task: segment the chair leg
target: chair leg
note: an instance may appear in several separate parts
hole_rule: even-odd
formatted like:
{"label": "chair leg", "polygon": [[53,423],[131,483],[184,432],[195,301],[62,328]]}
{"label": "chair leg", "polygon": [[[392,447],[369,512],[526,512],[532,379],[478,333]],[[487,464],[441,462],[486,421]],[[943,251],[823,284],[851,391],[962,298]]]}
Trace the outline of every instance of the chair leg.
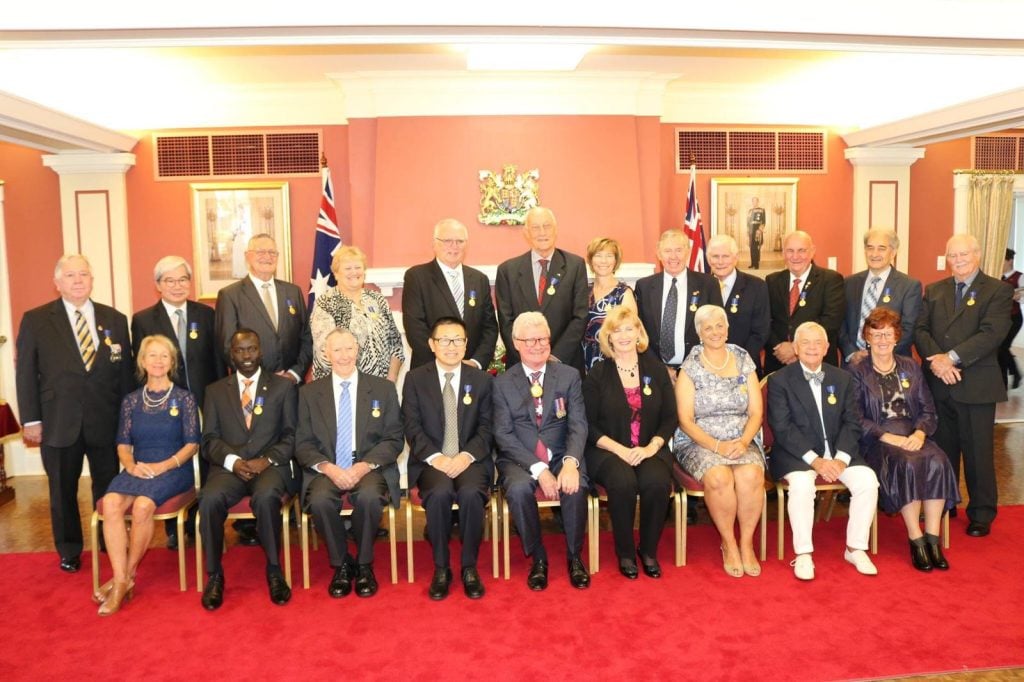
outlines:
{"label": "chair leg", "polygon": [[500,536],[498,524],[499,523],[498,514],[498,499],[499,493],[493,493],[489,501],[491,521],[492,568],[493,576],[496,579],[500,577],[499,558],[499,550]]}
{"label": "chair leg", "polygon": [[871,531],[871,553],[877,556],[878,550],[878,542],[877,538],[878,524],[878,513],[876,508],[872,518]]}
{"label": "chair leg", "polygon": [[92,552],[92,568],[93,590],[94,592],[98,591],[100,585],[99,580],[99,568],[98,529],[99,515],[95,510],[91,515],[90,529],[90,533]]}
{"label": "chair leg", "polygon": [[503,498],[502,505],[503,543],[504,576],[505,580],[510,580],[510,535],[509,512],[507,502]]}
{"label": "chair leg", "polygon": [[282,506],[282,526],[283,554],[285,573],[285,579],[290,589],[292,585],[291,566],[290,541],[290,523],[292,504],[290,501],[288,504]]}
{"label": "chair leg", "polygon": [[949,549],[950,543],[949,520],[949,512],[950,511],[946,510],[943,516],[942,522],[943,542],[943,549]]}
{"label": "chair leg", "polygon": [[406,543],[407,565],[407,583],[414,583],[413,534],[412,524],[413,518],[412,501],[407,499],[405,508],[406,512]]}
{"label": "chair leg", "polygon": [[398,584],[397,548],[397,543],[395,519],[395,510],[393,506],[389,504],[388,509],[389,539],[391,568],[391,580],[392,584]]}
{"label": "chair leg", "polygon": [[785,491],[781,486],[777,486],[777,556],[780,561],[784,558],[784,533],[785,511]]}
{"label": "chair leg", "polygon": [[767,495],[764,491],[763,498],[762,513],[761,518],[760,541],[760,559],[762,562],[766,560],[767,542]]}
{"label": "chair leg", "polygon": [[[201,514],[197,509],[196,520],[195,552],[196,554],[196,576],[197,592],[202,592],[204,587],[205,574],[204,567],[204,560],[202,539],[202,535],[199,531],[200,518]],[[183,536],[179,535],[179,547]]]}
{"label": "chair leg", "polygon": [[310,585],[309,570],[309,517],[307,513],[302,512],[300,518],[300,538],[302,559],[303,581],[303,585],[304,589],[309,589]]}
{"label": "chair leg", "polygon": [[675,529],[675,565],[678,567],[685,565],[685,541],[684,537],[685,529],[685,515],[682,510],[682,499],[683,495],[680,491],[672,494],[673,500]]}
{"label": "chair leg", "polygon": [[597,498],[588,496],[588,517],[587,521],[589,549],[589,569],[591,574],[596,574],[599,570],[599,502]]}
{"label": "chair leg", "polygon": [[[185,592],[187,588],[186,557],[186,549],[185,522],[191,505],[189,505],[179,511],[177,517],[177,535],[179,539],[178,546],[179,581],[180,591]],[[200,579],[197,575],[197,584]]]}

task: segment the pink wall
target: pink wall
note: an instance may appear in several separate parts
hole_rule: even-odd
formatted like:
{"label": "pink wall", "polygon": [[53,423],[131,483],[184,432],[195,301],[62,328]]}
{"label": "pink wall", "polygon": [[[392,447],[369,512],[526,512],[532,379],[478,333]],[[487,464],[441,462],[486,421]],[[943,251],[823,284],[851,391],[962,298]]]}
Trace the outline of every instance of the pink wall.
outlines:
{"label": "pink wall", "polygon": [[925,157],[912,164],[910,171],[911,185],[910,208],[910,242],[908,272],[926,284],[942,279],[947,273],[936,270],[936,258],[945,253],[945,243],[953,232],[953,170],[971,166],[971,139],[961,139],[925,146]]}

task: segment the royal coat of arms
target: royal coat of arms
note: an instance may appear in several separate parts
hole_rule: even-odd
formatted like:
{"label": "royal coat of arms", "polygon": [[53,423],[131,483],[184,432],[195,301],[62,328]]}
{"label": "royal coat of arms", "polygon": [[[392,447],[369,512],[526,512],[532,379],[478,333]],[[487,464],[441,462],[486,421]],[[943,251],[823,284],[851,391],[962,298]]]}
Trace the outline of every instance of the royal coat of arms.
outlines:
{"label": "royal coat of arms", "polygon": [[514,165],[505,165],[500,174],[487,170],[478,171],[481,191],[479,222],[488,225],[512,224],[517,225],[524,225],[527,212],[539,204],[539,169],[534,169],[518,175]]}

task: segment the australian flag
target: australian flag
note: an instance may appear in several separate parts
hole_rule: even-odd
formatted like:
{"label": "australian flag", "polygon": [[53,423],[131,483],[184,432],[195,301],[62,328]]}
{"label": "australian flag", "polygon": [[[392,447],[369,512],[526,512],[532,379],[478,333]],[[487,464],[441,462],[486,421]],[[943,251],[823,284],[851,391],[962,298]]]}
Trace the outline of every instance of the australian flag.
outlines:
{"label": "australian flag", "polygon": [[317,295],[324,293],[337,284],[331,269],[331,263],[334,252],[342,244],[337,223],[330,170],[326,166],[321,170],[322,182],[322,200],[316,226],[315,239],[309,297],[309,308],[312,309]]}

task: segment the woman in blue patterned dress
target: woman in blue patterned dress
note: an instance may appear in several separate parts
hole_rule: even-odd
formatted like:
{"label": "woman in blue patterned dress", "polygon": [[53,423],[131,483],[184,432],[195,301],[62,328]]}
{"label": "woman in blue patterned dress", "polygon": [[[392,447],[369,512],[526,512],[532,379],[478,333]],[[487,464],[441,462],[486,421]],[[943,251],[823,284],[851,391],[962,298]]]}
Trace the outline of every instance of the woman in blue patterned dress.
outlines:
{"label": "woman in blue patterned dress", "polygon": [[594,282],[590,293],[587,323],[583,338],[584,366],[586,373],[603,358],[598,339],[598,333],[610,308],[625,304],[636,310],[636,303],[634,295],[630,287],[616,278],[615,274],[622,261],[621,247],[614,239],[600,237],[591,241],[587,249],[587,262],[594,275]]}
{"label": "woman in blue patterned dress", "polygon": [[[162,335],[150,335],[141,342],[137,359],[138,375],[145,385],[123,398],[117,440],[118,456],[123,469],[112,481],[102,501],[104,538],[114,578],[93,594],[94,601],[100,603],[99,616],[106,616],[118,612],[123,601],[131,598],[137,569],[149,547],[153,532],[153,514],[157,507],[194,486],[192,458],[197,453],[200,436],[196,403],[191,393],[172,384],[170,377],[174,375],[177,364],[177,352],[174,342]],[[131,517],[131,531],[129,535],[125,518],[128,513]]]}
{"label": "woman in blue patterned dress", "polygon": [[[704,485],[706,506],[721,536],[724,570],[731,577],[758,576],[761,570],[753,545],[753,537],[763,506],[765,460],[759,439],[762,417],[762,396],[753,361],[742,347],[727,343],[728,321],[724,309],[713,305],[703,305],[695,312],[694,321],[701,343],[695,346],[681,366],[676,385],[680,427],[673,451],[684,470]],[[739,521],[739,543],[734,535],[734,525]]]}

